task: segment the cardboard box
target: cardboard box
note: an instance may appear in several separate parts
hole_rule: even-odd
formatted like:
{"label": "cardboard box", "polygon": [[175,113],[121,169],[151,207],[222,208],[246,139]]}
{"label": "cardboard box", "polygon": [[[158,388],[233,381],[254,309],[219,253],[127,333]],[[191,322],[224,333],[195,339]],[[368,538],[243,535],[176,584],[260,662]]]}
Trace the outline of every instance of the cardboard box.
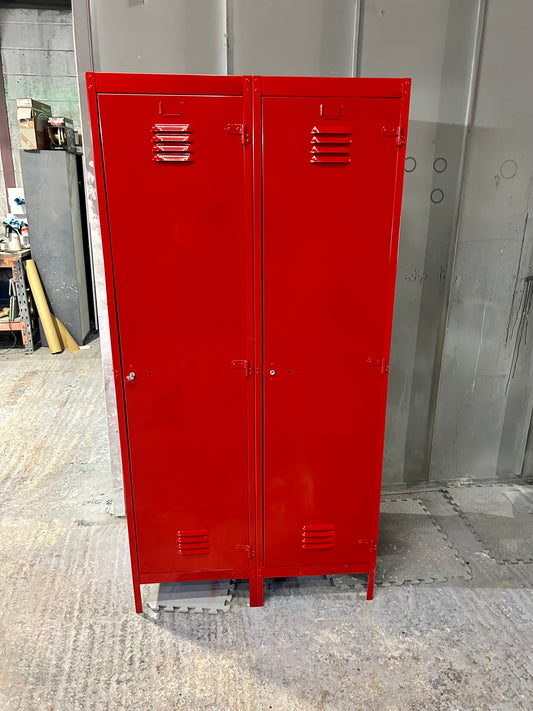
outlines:
{"label": "cardboard box", "polygon": [[22,99],[17,99],[17,116],[21,138],[24,149],[36,150],[49,149],[49,143],[47,127],[47,118],[52,115],[50,106],[31,98],[24,98]]}
{"label": "cardboard box", "polygon": [[50,144],[50,148],[56,150],[64,150],[73,153],[77,153],[74,128],[71,120],[64,117],[48,117],[48,133]]}

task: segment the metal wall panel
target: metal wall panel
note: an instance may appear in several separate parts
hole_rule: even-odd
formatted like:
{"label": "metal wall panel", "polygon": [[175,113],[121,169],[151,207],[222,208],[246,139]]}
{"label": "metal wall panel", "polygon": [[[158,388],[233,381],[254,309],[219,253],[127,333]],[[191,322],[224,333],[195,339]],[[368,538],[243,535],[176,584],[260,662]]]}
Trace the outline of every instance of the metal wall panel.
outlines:
{"label": "metal wall panel", "polygon": [[[442,378],[440,369],[451,280],[447,270],[455,255],[457,213],[461,189],[476,43],[479,38],[478,14],[485,0],[332,0],[295,0],[290,3],[274,0],[184,1],[90,0],[95,70],[132,71],[350,75],[357,64],[360,76],[413,76],[413,83],[407,166],[392,349],[384,475],[387,482],[418,481],[429,476],[491,475],[520,470],[531,411],[527,348],[524,338],[523,279],[529,268],[529,231],[524,229],[529,177],[531,104],[526,87],[531,81],[531,3],[527,0],[488,3],[487,36],[482,52],[480,92],[459,242]],[[516,373],[507,386],[508,378],[520,323],[522,336]],[[430,469],[429,458],[439,382],[440,396],[434,435],[435,455]],[[516,323],[506,344],[508,320]],[[519,166],[515,177],[507,177],[513,168],[512,160]],[[475,253],[474,239],[485,240]],[[355,31],[360,10],[360,35]],[[505,322],[505,333],[502,341],[500,323]],[[73,3],[78,15],[81,2]]]}
{"label": "metal wall panel", "polygon": [[457,186],[460,179],[469,91],[469,76],[473,59],[478,0],[412,0],[408,3],[399,3],[394,0],[367,0],[363,5],[359,63],[360,76],[410,76],[413,80],[394,320],[384,465],[384,480],[390,482],[423,480],[427,477],[432,414],[434,403],[436,355],[438,351],[441,319],[446,305],[446,272],[450,251],[453,246],[454,224],[457,207]]}
{"label": "metal wall panel", "polygon": [[532,221],[527,219],[533,205],[533,151],[531,137],[533,110],[530,87],[533,81],[533,14],[530,0],[513,0],[505,3],[488,3],[477,101],[456,258],[438,402],[431,472],[434,478],[476,477],[504,477],[521,471],[531,413],[532,344],[527,337],[527,316],[531,302],[526,277],[532,274]]}
{"label": "metal wall panel", "polygon": [[355,6],[355,0],[293,0],[287,2],[283,0],[230,0],[228,4],[229,10],[229,30],[228,73],[243,74],[309,76],[351,76],[353,71]]}
{"label": "metal wall panel", "polygon": [[147,3],[143,0],[90,0],[95,71],[226,74],[226,55],[225,44],[226,16],[224,0],[151,0]]}
{"label": "metal wall panel", "polygon": [[82,345],[90,330],[84,249],[78,185],[77,156],[63,151],[43,150],[39,151],[21,150],[21,161],[23,172],[23,181],[30,232],[32,256],[36,263],[50,308],[55,315],[61,319],[77,342]]}
{"label": "metal wall panel", "polygon": [[125,516],[125,505],[116,398],[114,386],[114,373],[112,360],[107,298],[101,237],[98,213],[93,150],[90,132],[87,95],[85,81],[85,72],[94,71],[91,25],[87,0],[72,0],[72,14],[78,82],[81,126],[83,141],[83,163],[87,216],[91,262],[93,270],[93,297],[96,308],[105,392],[113,493],[113,513],[118,516]]}

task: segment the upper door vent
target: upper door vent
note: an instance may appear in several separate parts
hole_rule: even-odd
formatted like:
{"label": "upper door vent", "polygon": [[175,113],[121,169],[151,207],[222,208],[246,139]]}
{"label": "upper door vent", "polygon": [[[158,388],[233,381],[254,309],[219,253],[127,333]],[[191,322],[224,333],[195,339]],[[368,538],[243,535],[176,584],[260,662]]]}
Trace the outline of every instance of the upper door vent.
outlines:
{"label": "upper door vent", "polygon": [[351,138],[351,131],[348,127],[333,125],[327,125],[323,126],[314,126],[311,132],[311,155],[310,162],[314,164],[347,164],[351,162],[350,156],[352,139]]}
{"label": "upper door vent", "polygon": [[191,146],[193,142],[191,136],[192,132],[190,124],[179,124],[157,123],[152,127],[153,155],[153,159],[158,162],[193,162],[193,152]]}

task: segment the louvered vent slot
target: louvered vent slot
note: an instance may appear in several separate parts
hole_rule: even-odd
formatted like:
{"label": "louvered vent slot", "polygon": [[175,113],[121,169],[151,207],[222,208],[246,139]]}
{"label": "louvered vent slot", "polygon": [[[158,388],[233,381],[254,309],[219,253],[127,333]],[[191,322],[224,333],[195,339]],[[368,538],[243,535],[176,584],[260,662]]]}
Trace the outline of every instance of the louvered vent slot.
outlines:
{"label": "louvered vent slot", "polygon": [[184,556],[205,555],[209,553],[210,544],[209,539],[209,531],[205,529],[191,529],[187,530],[179,530],[177,533],[177,545],[178,553]]}
{"label": "louvered vent slot", "polygon": [[311,132],[311,155],[310,162],[313,164],[347,164],[351,162],[350,156],[352,139],[351,138],[351,131],[348,127],[331,125],[318,127],[314,126]]}
{"label": "louvered vent slot", "polygon": [[152,127],[153,155],[153,159],[158,162],[193,162],[192,156],[193,152],[191,146],[193,142],[191,136],[192,132],[190,124],[156,124]]}
{"label": "louvered vent slot", "polygon": [[335,527],[331,524],[309,524],[302,527],[302,548],[306,550],[328,549],[333,548],[335,539]]}

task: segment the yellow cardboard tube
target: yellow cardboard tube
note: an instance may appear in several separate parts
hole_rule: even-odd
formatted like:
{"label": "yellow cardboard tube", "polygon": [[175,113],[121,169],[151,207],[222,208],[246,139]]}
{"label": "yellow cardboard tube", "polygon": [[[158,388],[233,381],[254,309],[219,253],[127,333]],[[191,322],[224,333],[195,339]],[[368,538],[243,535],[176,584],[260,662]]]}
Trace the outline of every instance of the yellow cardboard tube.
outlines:
{"label": "yellow cardboard tube", "polygon": [[56,316],[52,313],[52,318],[58,335],[63,348],[67,348],[70,352],[74,354],[79,351],[79,347],[75,340],[61,320]]}
{"label": "yellow cardboard tube", "polygon": [[34,260],[29,259],[25,261],[27,276],[39,316],[41,320],[51,354],[60,353],[63,350],[57,333],[52,315],[49,309],[38,272]]}

